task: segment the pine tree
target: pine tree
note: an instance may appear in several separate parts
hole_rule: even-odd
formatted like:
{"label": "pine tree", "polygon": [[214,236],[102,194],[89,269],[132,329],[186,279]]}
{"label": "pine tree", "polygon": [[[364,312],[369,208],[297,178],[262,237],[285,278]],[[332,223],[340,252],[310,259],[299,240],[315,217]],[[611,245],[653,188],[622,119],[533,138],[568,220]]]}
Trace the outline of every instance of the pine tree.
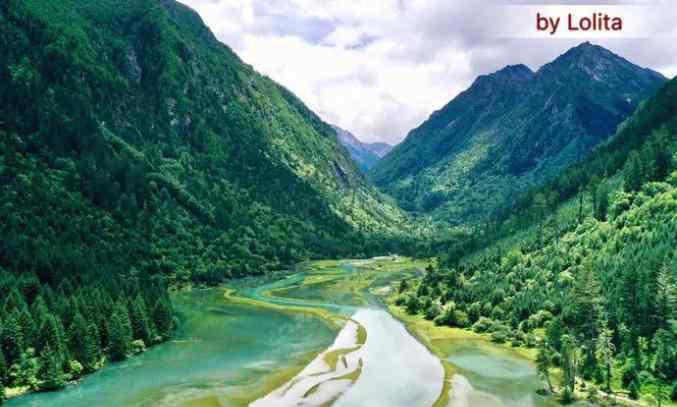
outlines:
{"label": "pine tree", "polygon": [[1,343],[3,351],[6,357],[6,363],[10,366],[20,360],[23,349],[23,337],[16,312],[12,312],[6,319],[3,325]]}
{"label": "pine tree", "polygon": [[35,340],[37,336],[37,327],[30,312],[26,308],[21,311],[19,318],[19,322],[24,339],[24,347],[26,348],[35,346]]}
{"label": "pine tree", "polygon": [[54,355],[63,363],[67,358],[67,350],[65,344],[65,336],[58,316],[51,314],[47,316],[41,330],[41,339],[39,349],[41,350],[49,347]]}
{"label": "pine tree", "polygon": [[658,326],[662,328],[668,329],[669,321],[675,318],[675,314],[677,309],[677,287],[674,282],[667,262],[660,270],[657,279],[657,283],[655,299],[656,303],[656,316],[658,320]]}
{"label": "pine tree", "polygon": [[150,325],[153,322],[149,320],[145,304],[142,297],[138,296],[130,305],[131,312],[130,313],[130,317],[134,338],[143,340],[145,344],[149,344],[154,336]]}
{"label": "pine tree", "polygon": [[643,181],[643,169],[641,160],[638,153],[633,151],[630,155],[627,162],[626,166],[624,170],[624,187],[627,192],[632,192],[637,191],[641,188]]}
{"label": "pine tree", "polygon": [[75,315],[71,324],[69,336],[71,353],[76,360],[81,363],[86,372],[94,371],[98,358],[98,344],[96,343],[97,339],[91,335],[86,322],[79,312],[75,314]]}
{"label": "pine tree", "polygon": [[596,347],[596,355],[599,365],[603,367],[604,371],[605,385],[605,391],[610,392],[611,390],[612,371],[613,361],[613,354],[615,350],[615,347],[613,343],[613,331],[607,328],[606,323],[604,323],[597,340]]}
{"label": "pine tree", "polygon": [[173,329],[173,312],[171,306],[168,301],[160,299],[156,304],[153,313],[153,319],[157,328],[159,334],[164,338],[170,337]]}
{"label": "pine tree", "polygon": [[600,221],[605,221],[606,219],[609,206],[609,194],[608,189],[605,183],[601,182],[594,187],[593,192],[594,196],[593,200],[594,204],[593,210],[593,214],[596,219]]}
{"label": "pine tree", "polygon": [[564,335],[562,338],[562,359],[563,381],[564,390],[563,395],[563,399],[566,401],[571,401],[574,395],[577,370],[577,362],[578,360],[576,343],[571,335]]}
{"label": "pine tree", "polygon": [[2,351],[0,351],[0,384],[5,383],[7,383],[8,379],[8,368],[4,355]]}
{"label": "pine tree", "polygon": [[537,356],[536,360],[537,368],[538,373],[544,378],[547,384],[549,393],[553,393],[553,390],[549,372],[551,362],[551,358],[550,351],[545,340],[541,340],[539,343]]}
{"label": "pine tree", "polygon": [[118,303],[114,312],[110,319],[108,328],[109,338],[109,353],[112,360],[117,361],[126,359],[130,349],[132,338],[131,328],[128,315],[126,308],[122,303]]}
{"label": "pine tree", "polygon": [[65,386],[65,380],[61,360],[59,359],[59,355],[54,352],[48,344],[42,351],[40,356],[41,364],[40,375],[39,377],[42,382],[41,387],[44,390],[56,390]]}

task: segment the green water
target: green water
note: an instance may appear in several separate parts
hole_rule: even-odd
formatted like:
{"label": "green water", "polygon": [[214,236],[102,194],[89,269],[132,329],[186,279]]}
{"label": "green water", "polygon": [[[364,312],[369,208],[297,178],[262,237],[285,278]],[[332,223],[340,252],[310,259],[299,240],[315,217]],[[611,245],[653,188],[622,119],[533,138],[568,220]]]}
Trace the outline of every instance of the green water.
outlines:
{"label": "green water", "polygon": [[[494,348],[482,341],[464,340],[450,343],[447,351],[448,359],[457,369],[457,373],[465,377],[472,386],[469,405],[473,407],[505,406],[512,407],[552,407],[560,405],[551,398],[544,397],[536,394],[535,390],[543,388],[543,383],[539,380],[534,365],[523,359],[506,351]],[[493,396],[488,399],[487,394]],[[471,400],[477,400],[474,404]]]}
{"label": "green water", "polygon": [[37,406],[64,407],[116,406],[166,406],[181,405],[186,401],[208,397],[228,405],[229,397],[259,383],[275,368],[288,365],[303,358],[309,351],[325,349],[333,340],[335,333],[319,320],[301,315],[290,315],[253,308],[228,304],[223,300],[223,290],[213,289],[181,293],[174,296],[173,300],[181,318],[180,328],[176,340],[155,347],[122,363],[113,364],[83,379],[79,385],[71,386],[60,392],[32,394],[9,401],[6,405],[12,407]]}
{"label": "green water", "polygon": [[[276,369],[298,365],[307,359],[310,353],[319,351],[331,345],[336,333],[323,322],[311,316],[282,313],[259,308],[229,304],[223,298],[223,288],[173,294],[173,301],[181,322],[175,340],[155,347],[122,363],[112,364],[59,392],[31,394],[8,401],[8,407],[43,406],[65,407],[114,406],[241,406],[235,401],[261,387]],[[439,380],[420,374],[426,370],[420,367],[412,377],[412,367],[424,360],[421,349],[416,349],[420,354],[415,358],[400,349],[416,348],[415,340],[383,309],[376,297],[363,290],[357,292],[349,288],[351,280],[360,278],[359,268],[345,265],[318,273],[332,279],[316,284],[301,284],[308,273],[301,273],[270,279],[245,279],[237,283],[238,294],[277,304],[324,308],[332,312],[364,319],[362,323],[368,327],[366,364],[361,379],[337,404],[362,407],[363,400],[370,400],[368,407],[375,407],[387,394],[389,406],[411,406],[408,397],[420,390],[423,395],[436,391],[430,386]],[[508,352],[478,341],[457,340],[445,344],[448,359],[472,387],[467,407],[484,407],[493,406],[548,407],[558,405],[553,401],[537,395],[534,391],[541,387],[534,366]],[[402,277],[396,270],[375,278],[368,288],[378,288]],[[408,383],[402,397],[390,390],[393,384]]]}

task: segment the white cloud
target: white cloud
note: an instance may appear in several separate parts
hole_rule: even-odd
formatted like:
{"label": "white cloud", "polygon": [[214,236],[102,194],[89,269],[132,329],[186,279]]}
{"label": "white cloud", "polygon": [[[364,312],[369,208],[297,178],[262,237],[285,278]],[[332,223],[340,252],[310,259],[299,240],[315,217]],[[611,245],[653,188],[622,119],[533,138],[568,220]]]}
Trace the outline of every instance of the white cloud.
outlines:
{"label": "white cloud", "polygon": [[[180,0],[198,11],[219,39],[234,49],[245,61],[291,90],[325,120],[351,131],[364,141],[398,142],[412,129],[469,85],[476,76],[494,71],[508,64],[525,63],[535,70],[579,41],[571,40],[498,39],[490,36],[480,10],[502,3],[496,0],[481,3],[471,0]],[[596,42],[641,65],[647,66],[671,76],[677,73],[677,44],[671,37],[645,40],[601,40]]]}

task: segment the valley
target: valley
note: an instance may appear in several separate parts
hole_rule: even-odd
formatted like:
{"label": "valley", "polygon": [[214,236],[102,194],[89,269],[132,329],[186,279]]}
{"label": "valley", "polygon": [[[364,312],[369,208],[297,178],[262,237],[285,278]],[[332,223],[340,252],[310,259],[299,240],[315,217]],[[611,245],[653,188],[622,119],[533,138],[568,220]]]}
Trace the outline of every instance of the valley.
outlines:
{"label": "valley", "polygon": [[[7,405],[16,407],[46,404],[52,406],[228,406],[293,406],[302,401],[308,406],[382,406],[442,406],[441,400],[449,400],[449,407],[480,406],[489,398],[497,406],[550,406],[547,400],[533,394],[539,386],[534,366],[524,357],[479,339],[468,342],[462,335],[444,341],[445,369],[440,360],[408,332],[412,325],[404,325],[388,313],[386,305],[388,294],[401,280],[421,275],[427,262],[398,257],[386,257],[367,260],[322,261],[303,265],[299,271],[266,279],[258,278],[231,284],[227,287],[175,292],[172,296],[180,320],[176,338],[128,361],[108,367],[57,393],[38,393],[7,401]],[[453,387],[444,382],[451,382],[456,391],[452,397],[442,395]]]}
{"label": "valley", "polygon": [[[389,129],[416,115],[394,107],[428,99],[422,83],[413,79],[406,90],[422,95],[397,95],[378,89],[388,106],[341,112],[313,111],[299,96],[244,61],[190,7],[173,0],[5,0],[0,3],[0,251],[0,404],[16,407],[154,406],[201,407],[550,407],[561,403],[579,405],[675,406],[677,402],[677,82],[590,42],[578,44],[533,71],[516,56],[495,73],[479,73],[471,85],[411,130],[400,144],[368,143],[324,119],[354,123],[364,140],[375,140],[374,127],[393,143]],[[355,55],[381,39],[341,34]],[[368,89],[383,78],[373,73],[357,81],[339,81]],[[435,71],[447,83],[444,64],[434,61]],[[252,39],[236,31],[235,44]]]}

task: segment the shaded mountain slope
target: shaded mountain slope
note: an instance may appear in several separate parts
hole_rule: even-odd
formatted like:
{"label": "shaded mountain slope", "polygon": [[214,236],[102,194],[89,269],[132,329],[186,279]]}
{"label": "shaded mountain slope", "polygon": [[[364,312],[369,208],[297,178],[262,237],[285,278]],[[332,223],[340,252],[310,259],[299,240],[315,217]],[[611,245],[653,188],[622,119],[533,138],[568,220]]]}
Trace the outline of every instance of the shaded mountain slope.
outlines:
{"label": "shaded mountain slope", "polygon": [[459,95],[408,135],[406,139],[372,169],[370,175],[376,184],[399,201],[405,209],[433,214],[436,218],[455,223],[463,223],[487,216],[516,197],[518,193],[558,174],[562,169],[586,156],[593,148],[614,133],[616,126],[633,111],[640,101],[651,95],[666,80],[660,74],[637,66],[599,46],[584,42],[535,72],[523,65],[508,66],[495,73],[478,77],[471,87]]}

